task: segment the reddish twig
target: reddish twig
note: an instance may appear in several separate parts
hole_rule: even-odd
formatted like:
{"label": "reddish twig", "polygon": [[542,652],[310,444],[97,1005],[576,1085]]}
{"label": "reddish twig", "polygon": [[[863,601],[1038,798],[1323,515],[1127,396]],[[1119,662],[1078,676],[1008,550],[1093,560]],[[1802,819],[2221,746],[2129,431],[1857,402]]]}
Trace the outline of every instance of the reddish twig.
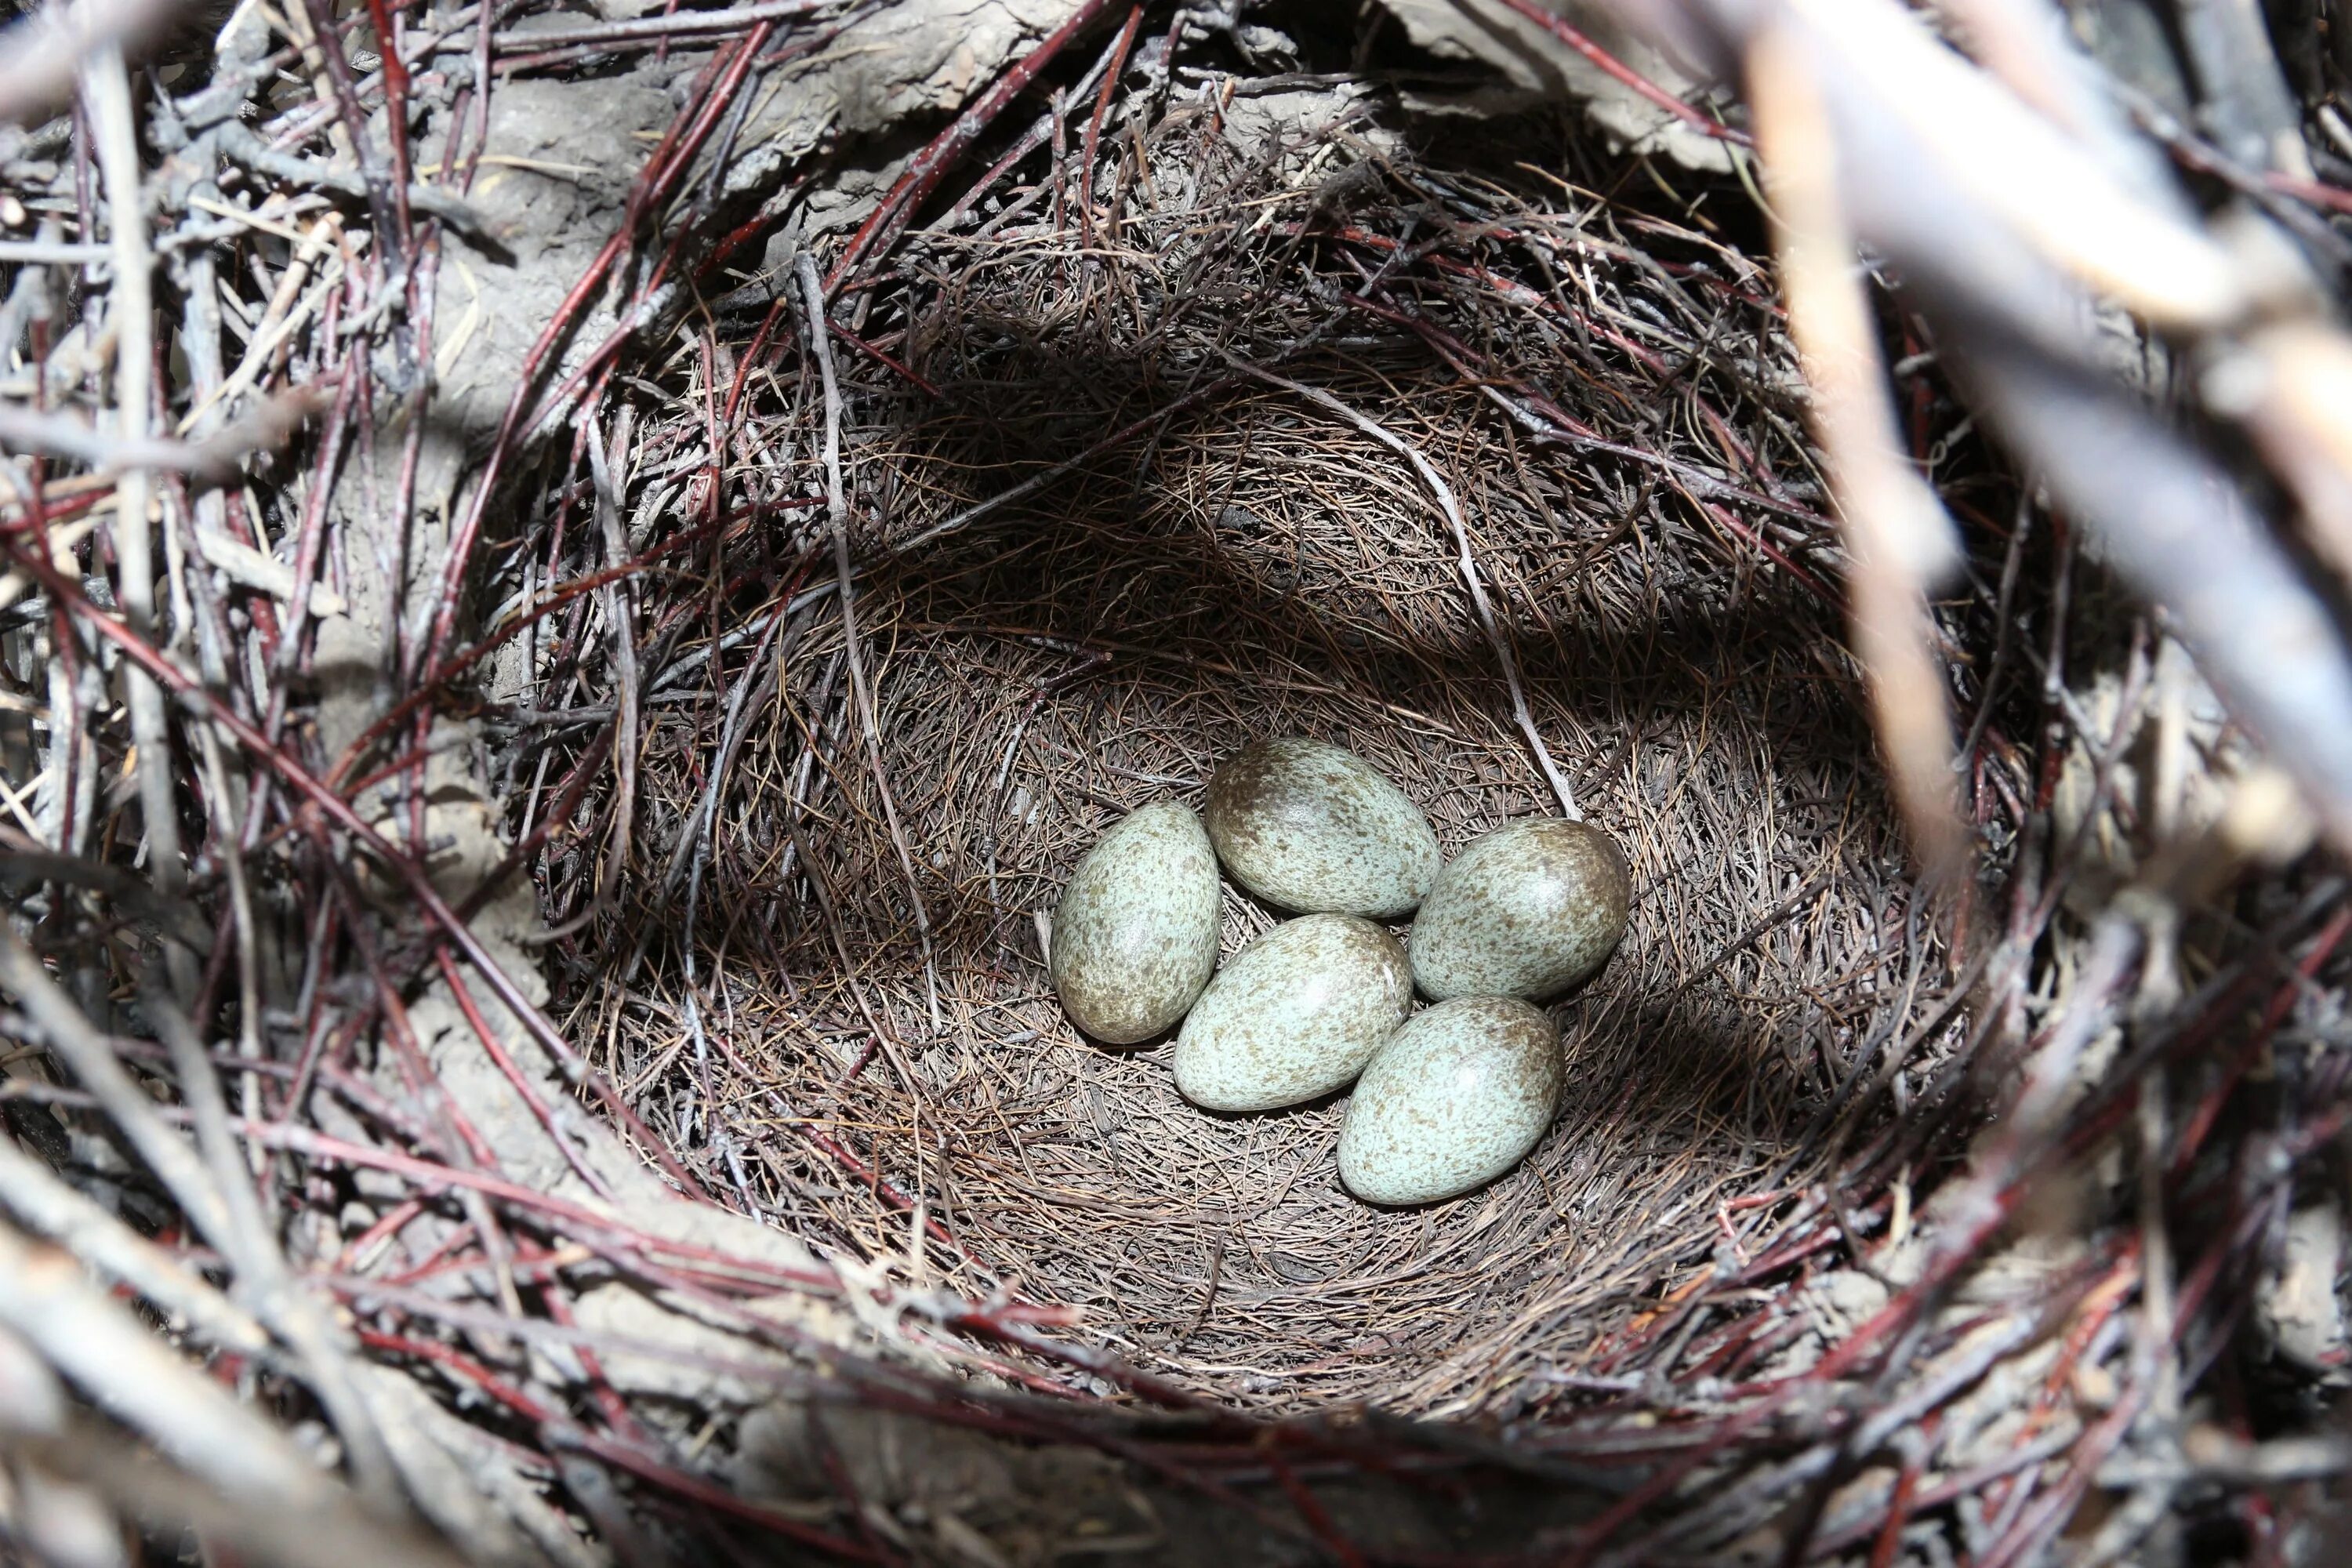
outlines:
{"label": "reddish twig", "polygon": [[1083,140],[1078,203],[1082,235],[1085,244],[1092,245],[1094,218],[1092,193],[1100,132],[1142,18],[1143,9],[1139,4],[1133,6],[1113,47],[1110,65],[1104,76]]}
{"label": "reddish twig", "polygon": [[1010,102],[1076,37],[1097,18],[1110,0],[1081,0],[1074,13],[919,153],[854,236],[824,281],[826,298],[836,296],[856,266],[870,257],[879,260],[911,217],[914,210]]}
{"label": "reddish twig", "polygon": [[1625,87],[1702,135],[1750,148],[1754,142],[1748,134],[1726,125],[1680,100],[1613,57],[1559,16],[1529,0],[1502,0],[1507,7],[1543,30]]}

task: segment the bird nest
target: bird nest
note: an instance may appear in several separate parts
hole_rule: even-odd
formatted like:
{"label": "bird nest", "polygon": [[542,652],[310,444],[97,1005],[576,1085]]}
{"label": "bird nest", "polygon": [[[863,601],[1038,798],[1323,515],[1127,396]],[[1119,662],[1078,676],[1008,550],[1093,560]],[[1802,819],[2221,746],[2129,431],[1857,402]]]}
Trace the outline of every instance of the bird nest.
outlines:
{"label": "bird nest", "polygon": [[[877,353],[836,353],[848,577],[826,538],[819,368],[795,350],[750,373],[740,412],[759,515],[646,587],[647,624],[681,627],[645,675],[638,835],[617,882],[600,883],[594,837],[544,863],[559,991],[590,1012],[614,1075],[679,1147],[730,1147],[712,1190],[901,1278],[978,1295],[1006,1289],[1083,1309],[1085,1335],[1189,1391],[1270,1414],[1369,1401],[1402,1415],[1486,1415],[1549,1404],[1721,1237],[1755,1233],[1756,1194],[1819,1180],[1847,1123],[1823,1118],[1843,1078],[1948,984],[1949,960],[1907,886],[1822,581],[1832,540],[1796,443],[1790,354],[1748,269],[1710,236],[1544,184],[1381,161],[1345,132],[1252,131],[1213,105],[1155,118],[1138,176],[1089,216],[926,234],[866,314]],[[1626,846],[1636,870],[1633,929],[1603,976],[1558,1008],[1572,1065],[1559,1124],[1523,1168],[1477,1196],[1423,1211],[1377,1212],[1338,1185],[1338,1101],[1264,1116],[1206,1115],[1176,1094],[1165,1047],[1101,1048],[1062,1015],[1043,967],[1042,925],[1077,856],[1120,814],[1170,796],[1197,806],[1215,763],[1252,739],[1296,731],[1353,747],[1425,807],[1448,851],[1500,823],[1577,806]],[[656,377],[620,503],[656,546],[679,526],[667,454],[701,441],[709,366],[684,354]],[[1229,889],[1225,952],[1272,925],[1272,911]],[[1950,1044],[1931,1033],[1900,1068],[1924,1083]],[[1582,319],[1521,279],[1576,278]],[[1433,216],[1410,268],[1393,240],[1450,203],[1477,217]],[[1514,418],[1535,397],[1578,436]],[[1767,536],[1727,515],[1734,493],[1754,500]]]}
{"label": "bird nest", "polygon": [[[1905,445],[1958,527],[1937,598],[1917,597],[1926,695],[1872,635],[1885,565],[1843,531],[1751,189],[1600,146],[1550,109],[1503,122],[1409,113],[1423,79],[1255,69],[1249,27],[1108,12],[1082,4],[939,134],[873,172],[794,126],[820,89],[845,123],[898,8],[815,5],[608,19],[457,12],[404,37],[413,78],[319,50],[362,13],[321,4],[234,21],[207,72],[144,84],[173,170],[153,242],[170,287],[125,312],[50,276],[141,255],[129,74],[89,66],[81,117],[0,144],[0,172],[82,227],[18,244],[0,329],[39,394],[106,407],[110,433],[11,402],[1,590],[8,797],[0,1354],[0,1527],[38,1548],[79,1540],[23,1498],[61,1496],[271,1562],[438,1561],[388,1523],[412,1505],[474,1561],[580,1563],[813,1549],[854,1560],[996,1563],[1223,1542],[1233,1561],[2025,1562],[2060,1539],[2101,1562],[2155,1536],[2255,1553],[2315,1510],[2344,1451],[2306,1434],[2344,1379],[2340,1222],[2319,1171],[2347,1112],[2341,875],[2161,616],[2118,586],[2188,580],[2074,532],[2084,495],[2155,496],[2179,470],[2127,463],[2087,489],[2053,438],[2022,482],[1944,377],[1945,322],[1881,298]],[[1633,927],[1602,973],[1555,1008],[1570,1068],[1559,1117],[1523,1165],[1462,1199],[1394,1211],[1350,1199],[1333,1165],[1344,1095],[1262,1116],[1208,1114],[1175,1093],[1163,1041],[1108,1049],[1072,1027],[1045,977],[1045,920],[1077,857],[1124,812],[1202,793],[1222,757],[1291,732],[1343,743],[1404,787],[1452,851],[1507,821],[1580,814],[1627,850]],[[2011,427],[2035,346],[1997,337],[1972,367]],[[370,107],[408,94],[423,156],[376,163]],[[2323,816],[2328,735],[2272,732]],[[1924,783],[1905,700],[1954,715]],[[1226,955],[1277,918],[1229,887]],[[1031,86],[1053,104],[1027,132],[999,118]],[[68,1247],[130,1311],[32,1239]],[[1682,103],[1688,135],[1747,138]]]}

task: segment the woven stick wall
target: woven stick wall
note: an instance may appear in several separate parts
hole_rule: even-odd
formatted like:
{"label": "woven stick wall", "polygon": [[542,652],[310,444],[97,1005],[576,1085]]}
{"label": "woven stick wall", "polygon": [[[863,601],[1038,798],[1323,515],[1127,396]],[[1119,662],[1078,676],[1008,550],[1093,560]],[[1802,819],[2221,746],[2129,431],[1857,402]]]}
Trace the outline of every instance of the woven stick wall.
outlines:
{"label": "woven stick wall", "polygon": [[[2332,15],[2183,12],[2162,47],[2136,6],[1950,5],[1925,22],[1894,6],[1482,7],[1475,48],[1412,5],[1360,19],[1073,4],[403,6],[318,3],[197,16],[142,4],[75,5],[0,34],[0,863],[12,913],[0,950],[0,1542],[32,1561],[634,1563],[677,1560],[1797,1563],[2323,1562],[2341,1468],[2344,846],[2352,840],[2341,215]],[[1505,820],[1570,812],[1605,826],[1634,863],[1634,928],[1601,977],[1559,1007],[1570,1073],[1560,1120],[1522,1168],[1453,1204],[1384,1212],[1348,1198],[1331,1171],[1340,1102],[1220,1118],[1175,1095],[1162,1047],[1106,1051],[1072,1029],[1045,981],[1040,925],[1077,855],[1120,812],[1199,792],[1221,755],[1281,731],[1341,741],[1402,784],[1453,848]],[[1229,893],[1227,953],[1275,917]]]}

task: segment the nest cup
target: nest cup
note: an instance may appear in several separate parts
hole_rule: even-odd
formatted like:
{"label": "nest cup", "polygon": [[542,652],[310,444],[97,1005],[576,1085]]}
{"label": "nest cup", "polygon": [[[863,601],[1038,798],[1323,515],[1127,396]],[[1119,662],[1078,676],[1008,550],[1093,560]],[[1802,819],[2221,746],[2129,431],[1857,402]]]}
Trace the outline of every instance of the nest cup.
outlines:
{"label": "nest cup", "polygon": [[[713,601],[711,581],[678,580],[666,615],[710,655],[653,715],[637,784],[648,833],[610,914],[564,947],[575,996],[645,957],[612,1016],[621,1077],[734,1126],[755,1159],[719,1184],[824,1246],[980,1297],[1003,1286],[1084,1309],[1086,1338],[1207,1399],[1286,1414],[1366,1401],[1409,1415],[1505,1415],[1553,1397],[1553,1379],[1633,1324],[1715,1234],[1717,1206],[1826,1158],[1816,1119],[1850,1049],[1891,1025],[1889,967],[1920,962],[1922,932],[1826,597],[1657,483],[1658,467],[1585,459],[1527,434],[1423,334],[1320,304],[1364,253],[1311,237],[1315,225],[1389,231],[1461,176],[1364,163],[1360,142],[1172,113],[1151,132],[1152,193],[1126,189],[1111,245],[1052,247],[935,234],[870,312],[911,375],[845,356],[855,653],[820,529],[776,522],[756,544],[772,586]],[[1381,1213],[1348,1197],[1333,1166],[1343,1096],[1258,1117],[1205,1115],[1175,1092],[1163,1040],[1108,1050],[1072,1027],[1045,979],[1042,925],[1077,858],[1119,815],[1162,797],[1198,807],[1216,763],[1255,738],[1302,732],[1353,749],[1421,804],[1450,856],[1479,832],[1563,808],[1517,717],[1513,691],[1581,811],[1627,849],[1636,887],[1632,931],[1599,978],[1555,1005],[1569,1068],[1559,1121],[1525,1164],[1484,1191],[1425,1209]],[[1612,212],[1569,214],[1559,190],[1481,186],[1616,298],[1679,322],[1703,296],[1724,311],[1694,383],[1748,434],[1756,463],[1801,471],[1785,394],[1788,352],[1765,313],[1625,258]],[[1596,347],[1565,395],[1610,438],[1672,461],[1727,462],[1697,421],[1662,417],[1635,360]],[[1558,380],[1559,325],[1496,303],[1489,281],[1432,292],[1419,309],[1502,374]],[[805,343],[751,415],[776,442],[779,500],[820,489]],[[704,1017],[724,1016],[738,1066],[706,1089],[677,1031],[688,984]],[[807,1130],[846,1144],[953,1238],[909,1258],[908,1209],[813,1146]],[[681,844],[663,826],[692,822],[730,723],[740,735],[703,845]],[[1224,955],[1280,917],[1228,886]],[[1465,240],[1472,264],[1527,273],[1529,249]],[[1653,252],[1704,258],[1714,242],[1663,225]],[[1065,467],[1043,488],[964,524],[964,510]],[[679,440],[702,395],[677,361]],[[1345,216],[1322,205],[1335,164],[1356,194]],[[1421,455],[1452,494],[1450,509],[1396,442]],[[1236,370],[1264,364],[1317,396]]]}

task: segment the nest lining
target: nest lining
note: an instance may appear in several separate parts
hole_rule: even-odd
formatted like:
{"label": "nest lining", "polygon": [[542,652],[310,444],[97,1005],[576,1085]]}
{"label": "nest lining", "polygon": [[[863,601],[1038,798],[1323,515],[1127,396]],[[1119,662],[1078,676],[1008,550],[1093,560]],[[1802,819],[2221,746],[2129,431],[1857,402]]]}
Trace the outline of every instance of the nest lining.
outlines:
{"label": "nest lining", "polygon": [[[1340,131],[1271,139],[1179,108],[1090,225],[926,235],[860,322],[905,368],[841,350],[859,669],[872,690],[868,744],[823,532],[815,365],[787,327],[752,389],[745,437],[776,510],[700,563],[648,584],[644,619],[682,679],[649,675],[637,841],[625,875],[558,964],[633,1101],[670,1108],[673,1144],[729,1147],[711,1180],[772,1220],[907,1281],[1078,1306],[1076,1335],[1213,1399],[1274,1413],[1368,1399],[1402,1414],[1507,1414],[1548,1398],[1728,1232],[1728,1202],[1804,1180],[1829,1151],[1817,1121],[1853,1054],[1902,1014],[1913,905],[1820,571],[1832,542],[1809,501],[1779,329],[1706,234],[1535,182],[1436,175]],[[1194,805],[1216,760],[1254,737],[1298,731],[1353,747],[1425,807],[1450,854],[1480,830],[1559,807],[1514,717],[1509,679],[1469,595],[1447,518],[1411,463],[1337,411],[1233,368],[1271,364],[1409,443],[1454,489],[1536,728],[1589,816],[1628,847],[1638,886],[1632,933],[1600,979],[1558,1008],[1571,1067],[1559,1121],[1525,1165],[1478,1194],[1422,1211],[1380,1212],[1345,1195],[1331,1164],[1343,1097],[1264,1117],[1214,1117],[1181,1100],[1158,1047],[1109,1051],[1078,1037],[1050,994],[1037,930],[1076,858],[1118,814],[1170,795]],[[665,452],[700,442],[714,360],[682,353],[659,373],[630,507],[662,490]],[[1537,437],[1486,388],[1541,389],[1600,439],[1652,462]],[[597,849],[583,846],[542,866],[555,922],[588,910]],[[1742,537],[1691,476],[1766,490],[1779,538]],[[1413,233],[1443,232],[1449,263],[1365,284]],[[1053,484],[940,539],[940,523],[1075,458]],[[1226,956],[1275,915],[1228,889]],[[734,737],[701,841],[682,837]],[[1542,286],[1577,293],[1574,313],[1531,295]]]}

